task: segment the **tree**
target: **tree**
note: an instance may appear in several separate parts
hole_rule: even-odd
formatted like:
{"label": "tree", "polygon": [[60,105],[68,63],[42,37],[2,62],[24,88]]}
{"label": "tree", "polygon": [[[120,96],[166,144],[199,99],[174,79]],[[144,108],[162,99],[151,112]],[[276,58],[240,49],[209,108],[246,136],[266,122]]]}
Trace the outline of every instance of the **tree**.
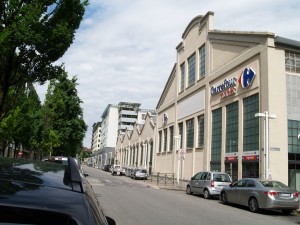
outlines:
{"label": "tree", "polygon": [[22,146],[23,149],[31,150],[32,149],[30,142],[36,128],[36,125],[39,120],[37,119],[40,111],[41,105],[39,98],[33,85],[29,85],[19,96],[18,99],[15,103],[14,108],[9,111],[6,115],[0,122],[0,141],[3,146],[13,143],[16,151],[16,149]]}
{"label": "tree", "polygon": [[[16,100],[24,89],[26,83],[33,83],[37,82],[42,84],[46,81],[57,77],[57,74],[61,74],[62,69],[62,65],[54,65],[53,63],[63,56],[72,43],[74,38],[75,32],[78,28],[85,12],[85,8],[88,4],[88,0],[0,0],[0,121],[5,115],[14,105]],[[12,94],[8,95],[9,91]]]}
{"label": "tree", "polygon": [[[81,100],[78,96],[76,86],[78,85],[76,76],[69,80],[66,71],[58,78],[60,79],[51,80],[47,92],[43,112],[43,139],[42,143],[47,143],[51,150],[51,155],[63,155],[74,156],[82,150],[82,143],[87,127],[83,119],[83,111],[80,104],[83,102]],[[49,148],[45,150],[49,151]]]}

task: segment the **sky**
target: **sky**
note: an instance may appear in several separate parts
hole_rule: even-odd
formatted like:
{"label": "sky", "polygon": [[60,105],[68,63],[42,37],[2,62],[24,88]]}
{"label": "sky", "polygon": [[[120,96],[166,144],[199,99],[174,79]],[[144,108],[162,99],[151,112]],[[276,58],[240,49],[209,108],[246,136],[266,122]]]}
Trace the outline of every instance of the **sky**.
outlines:
{"label": "sky", "polygon": [[[155,109],[173,67],[176,62],[176,47],[182,40],[182,34],[191,20],[198,15],[204,15],[209,11],[214,12],[214,29],[220,30],[272,32],[279,36],[300,41],[300,0],[157,0],[89,0],[90,4],[86,9],[85,16],[79,28],[76,32],[74,42],[63,57],[59,61],[65,63],[65,68],[71,78],[76,75],[78,95],[83,102],[82,104],[84,119],[88,127],[83,144],[86,147],[91,148],[92,132],[93,123],[99,122],[102,115],[108,104],[117,104],[121,102],[129,102],[140,103],[142,109]],[[36,86],[41,100],[44,101],[47,85]]]}

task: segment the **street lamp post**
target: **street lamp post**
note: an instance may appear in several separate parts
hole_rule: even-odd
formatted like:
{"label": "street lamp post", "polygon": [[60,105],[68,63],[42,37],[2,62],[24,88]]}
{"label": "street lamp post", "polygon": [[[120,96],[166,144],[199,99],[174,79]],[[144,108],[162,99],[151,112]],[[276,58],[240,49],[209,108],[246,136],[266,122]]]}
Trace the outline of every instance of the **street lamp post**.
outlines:
{"label": "street lamp post", "polygon": [[[181,180],[182,178],[182,158],[180,157],[180,153],[181,147],[180,149],[181,145],[180,147],[181,139],[181,135],[177,135],[179,136],[174,136],[174,141],[176,145],[175,149],[178,151],[178,155],[179,155],[178,159],[177,170],[177,183],[179,183],[180,179],[180,169],[181,171]],[[181,170],[180,168],[181,165]]]}
{"label": "street lamp post", "polygon": [[265,163],[264,173],[265,179],[269,179],[269,119],[275,119],[276,117],[276,115],[271,114],[270,115],[268,111],[263,112],[265,113],[257,113],[256,112],[255,117],[263,117],[264,119],[264,153],[265,159],[264,157]]}

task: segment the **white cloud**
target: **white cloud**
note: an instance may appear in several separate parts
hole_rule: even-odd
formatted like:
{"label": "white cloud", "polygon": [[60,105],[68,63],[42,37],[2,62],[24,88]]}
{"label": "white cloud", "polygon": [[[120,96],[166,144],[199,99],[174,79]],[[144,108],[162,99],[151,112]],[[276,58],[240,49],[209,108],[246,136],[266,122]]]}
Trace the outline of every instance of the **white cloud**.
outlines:
{"label": "white cloud", "polygon": [[89,127],[84,143],[85,146],[90,147],[93,123],[98,122],[107,104],[116,104],[121,101],[136,102],[141,103],[142,108],[155,109],[166,82],[176,60],[176,46],[181,42],[181,36],[189,22],[198,15],[203,15],[212,10],[215,14],[214,28],[226,30],[263,31],[273,32],[278,35],[293,39],[300,40],[300,32],[298,25],[300,20],[299,5],[297,0],[234,0],[230,1],[218,0],[210,1],[202,0],[91,0],[85,18],[76,34],[76,40],[62,59],[70,76],[77,76],[79,84],[78,88],[79,96],[83,100],[84,118]]}

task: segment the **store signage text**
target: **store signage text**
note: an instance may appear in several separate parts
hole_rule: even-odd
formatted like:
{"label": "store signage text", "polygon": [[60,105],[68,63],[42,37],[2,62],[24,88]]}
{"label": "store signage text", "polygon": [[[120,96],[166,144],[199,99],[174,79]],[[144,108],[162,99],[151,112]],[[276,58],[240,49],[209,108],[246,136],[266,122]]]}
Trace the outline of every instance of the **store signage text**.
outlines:
{"label": "store signage text", "polygon": [[259,158],[259,151],[245,151],[247,152],[243,152],[242,155],[242,160],[258,160]]}
{"label": "store signage text", "polygon": [[231,87],[227,90],[226,90],[220,94],[221,98],[222,99],[226,97],[230,96],[236,93],[236,87],[234,86],[235,87]]}
{"label": "store signage text", "polygon": [[225,79],[223,83],[217,86],[212,86],[211,89],[211,95],[215,95],[219,93],[221,93],[220,95],[221,99],[222,99],[235,94],[237,89],[237,84],[238,82],[243,89],[248,88],[252,84],[255,77],[256,73],[251,67],[246,67],[242,72],[239,78],[235,77],[234,77],[230,79]]}
{"label": "store signage text", "polygon": [[237,82],[237,77],[236,77],[229,79],[225,79],[223,83],[217,86],[216,87],[212,86],[211,91],[211,95],[215,95],[219,93],[229,89],[236,86]]}
{"label": "store signage text", "polygon": [[228,161],[233,161],[238,160],[238,152],[233,152],[231,153],[225,153],[225,160]]}

